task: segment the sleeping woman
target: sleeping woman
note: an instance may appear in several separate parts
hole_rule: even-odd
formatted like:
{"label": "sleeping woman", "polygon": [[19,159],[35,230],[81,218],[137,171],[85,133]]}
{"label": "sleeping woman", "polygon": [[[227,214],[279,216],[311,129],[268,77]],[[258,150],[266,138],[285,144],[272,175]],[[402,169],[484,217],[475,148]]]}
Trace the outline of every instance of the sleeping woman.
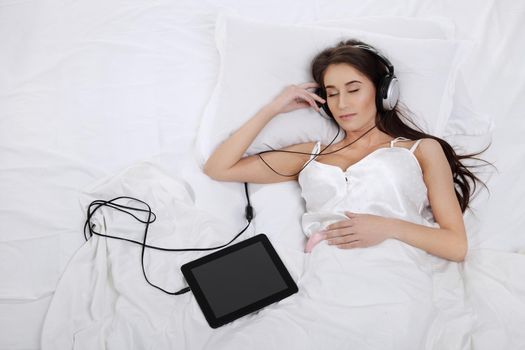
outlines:
{"label": "sleeping woman", "polygon": [[[312,62],[312,74],[315,81],[296,85],[290,85],[218,147],[205,163],[204,172],[215,180],[260,183],[272,183],[295,180],[300,183],[307,211],[303,217],[303,227],[310,238],[306,250],[310,251],[315,244],[321,240],[332,246],[343,249],[363,248],[376,245],[388,239],[398,240],[439,257],[455,261],[463,261],[467,252],[467,240],[462,214],[468,207],[471,194],[471,184],[481,181],[459,161],[478,154],[458,156],[446,141],[413,128],[403,122],[399,106],[383,106],[382,85],[388,72],[384,59],[362,46],[372,47],[356,40],[349,40],[320,52]],[[336,144],[325,146],[316,141],[292,145],[277,152],[241,157],[268,122],[277,115],[301,108],[313,108],[320,112],[318,104],[322,104],[327,114],[345,133],[344,139]],[[316,89],[320,94],[315,94],[307,89]]]}
{"label": "sleeping woman", "polygon": [[[397,101],[398,93],[392,66],[388,60],[372,47],[358,40],[346,40],[315,55],[311,65],[313,81],[287,87],[219,146],[209,158],[204,167],[205,174],[219,181],[270,183],[298,180],[307,209],[302,218],[303,231],[309,238],[306,247],[306,266],[299,282],[300,291],[291,305],[285,304],[263,318],[277,332],[272,339],[254,337],[267,348],[282,347],[290,340],[290,346],[297,348],[298,337],[305,340],[302,348],[423,349],[435,317],[433,300],[432,260],[438,258],[459,262],[465,259],[468,247],[463,216],[477,182],[482,182],[460,161],[480,154],[458,155],[446,141],[421,131],[403,114]],[[279,150],[243,157],[244,153],[267,123],[275,116],[301,108],[312,108],[319,112],[323,109],[337,126],[344,130],[344,138],[336,144],[323,145],[320,141],[297,144]],[[245,324],[239,346],[255,346],[249,340],[251,325]],[[296,336],[285,336],[292,330],[297,330]],[[312,326],[316,331],[302,332]]]}

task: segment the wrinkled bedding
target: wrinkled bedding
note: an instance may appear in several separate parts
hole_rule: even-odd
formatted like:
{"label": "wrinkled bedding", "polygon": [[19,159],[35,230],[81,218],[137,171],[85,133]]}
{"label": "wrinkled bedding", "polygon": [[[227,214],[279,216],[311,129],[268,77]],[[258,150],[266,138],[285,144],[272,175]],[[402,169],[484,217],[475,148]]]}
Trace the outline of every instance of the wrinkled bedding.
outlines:
{"label": "wrinkled bedding", "polygon": [[[519,2],[501,1],[432,2],[342,1],[267,2],[209,1],[102,2],[24,1],[13,0],[0,3],[0,194],[0,349],[236,348],[241,347],[290,348],[304,341],[304,347],[318,348],[513,349],[524,349],[525,287],[521,273],[525,268],[525,223],[521,175],[525,162],[524,121],[525,68],[522,62],[525,6]],[[221,9],[252,18],[283,23],[296,23],[369,16],[446,17],[453,22],[457,37],[476,40],[477,45],[462,72],[474,106],[495,124],[490,134],[449,136],[449,140],[469,151],[479,150],[491,140],[492,144],[482,156],[497,167],[479,169],[491,192],[482,191],[472,200],[473,210],[464,217],[469,234],[469,252],[465,263],[456,264],[427,256],[425,269],[414,268],[420,263],[376,265],[377,260],[358,263],[349,256],[327,254],[327,246],[306,257],[274,237],[272,241],[295,280],[303,287],[299,294],[212,333],[190,293],[174,298],[147,286],[140,271],[140,247],[95,237],[86,243],[82,235],[86,206],[90,201],[125,194],[147,201],[160,217],[152,227],[151,240],[157,244],[178,246],[222,244],[245,226],[243,184],[215,182],[201,173],[194,156],[194,143],[203,109],[217,80],[218,55],[213,38],[215,18]],[[196,253],[175,254],[147,252],[146,265],[154,281],[173,291],[185,283],[177,270],[181,263],[196,257]],[[250,186],[257,217],[246,234],[279,233],[261,214],[272,206],[260,190],[293,192],[290,184]],[[106,212],[114,229],[139,238],[144,227]],[[366,282],[390,293],[366,292],[349,277]],[[424,338],[396,332],[401,329],[419,334],[415,327],[426,329]]]}

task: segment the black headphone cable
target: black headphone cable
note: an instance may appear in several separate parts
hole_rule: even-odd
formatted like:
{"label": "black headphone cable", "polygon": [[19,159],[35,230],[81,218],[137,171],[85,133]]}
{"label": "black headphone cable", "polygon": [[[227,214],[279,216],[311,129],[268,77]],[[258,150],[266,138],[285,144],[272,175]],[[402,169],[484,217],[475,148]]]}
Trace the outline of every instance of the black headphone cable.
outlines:
{"label": "black headphone cable", "polygon": [[[305,152],[282,150],[277,150],[267,145],[272,150],[268,150],[257,153],[260,159],[274,172],[279,175],[287,177],[293,177],[299,174],[308,164],[314,160],[320,155],[330,154],[335,153],[339,151],[352,145],[371,131],[377,126],[375,125],[368,130],[360,136],[355,140],[348,144],[336,150],[330,152],[324,153],[322,152],[325,150],[333,143],[339,134],[340,128],[338,124],[338,131],[336,135],[332,141],[324,148],[317,154],[314,154]],[[313,155],[314,157],[307,161],[297,173],[289,175],[280,173],[273,169],[263,158],[261,154],[269,152],[282,152],[302,154]]]}
{"label": "black headphone cable", "polygon": [[[133,197],[123,196],[114,198],[108,201],[102,200],[95,200],[88,206],[87,213],[87,218],[84,225],[84,237],[86,241],[94,235],[109,238],[121,240],[140,245],[142,247],[141,252],[141,266],[144,277],[147,283],[156,288],[170,295],[181,295],[191,290],[188,286],[175,292],[168,291],[150,282],[147,276],[144,265],[144,254],[146,248],[164,251],[180,252],[185,251],[207,251],[219,249],[229,245],[239,237],[243,233],[247,230],[253,218],[253,208],[250,203],[248,192],[248,184],[244,182],[247,204],[245,214],[248,223],[232,240],[225,244],[216,247],[206,248],[167,248],[154,246],[146,244],[149,225],[156,221],[156,216],[152,211],[150,206],[145,202]],[[91,223],[91,219],[97,210],[104,206],[106,206],[120,211],[133,217],[138,221],[145,224],[144,237],[142,242],[126,238],[103,234],[94,230],[96,225]],[[127,199],[137,201],[145,205],[148,209],[137,208],[114,203],[121,199]],[[128,210],[148,213],[147,220],[142,220]],[[90,209],[96,207],[92,210]]]}

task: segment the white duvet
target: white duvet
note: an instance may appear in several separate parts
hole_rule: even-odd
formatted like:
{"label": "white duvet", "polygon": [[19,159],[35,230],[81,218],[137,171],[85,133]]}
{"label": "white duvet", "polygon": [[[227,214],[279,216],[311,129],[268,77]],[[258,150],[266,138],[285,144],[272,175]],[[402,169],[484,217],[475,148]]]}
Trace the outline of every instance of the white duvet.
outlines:
{"label": "white duvet", "polygon": [[[339,250],[322,243],[310,254],[293,254],[277,242],[272,242],[299,286],[299,293],[217,329],[210,328],[191,292],[178,296],[170,296],[148,285],[142,276],[140,262],[140,245],[94,236],[77,251],[60,280],[45,320],[42,339],[42,349],[343,349],[471,349],[490,349],[504,345],[513,349],[525,345],[525,336],[519,330],[525,320],[524,281],[516,275],[525,268],[525,259],[517,254],[481,250],[471,252],[463,265],[423,255],[413,254],[412,248],[398,241],[386,241],[381,245],[363,250]],[[148,244],[174,248],[215,246],[230,240],[235,233],[219,219],[195,206],[190,183],[182,178],[173,178],[153,163],[137,163],[114,176],[103,180],[84,193],[81,204],[86,207],[92,200],[113,198],[124,194],[149,202],[158,220],[150,225]],[[146,251],[145,263],[148,279],[171,292],[181,289],[185,284],[179,268],[185,262],[206,254],[202,252],[175,253]],[[145,226],[118,212],[106,208],[92,219],[101,232],[141,241]],[[240,239],[250,237],[256,232],[249,230]],[[132,201],[119,201],[120,204],[138,205]]]}
{"label": "white duvet", "polygon": [[[274,348],[321,344],[323,349],[337,348],[346,335],[344,346],[408,340],[410,346],[417,346],[416,331],[390,336],[405,318],[426,330],[423,349],[524,349],[525,299],[525,230],[523,173],[525,169],[525,99],[525,68],[523,64],[525,7],[522,2],[485,0],[404,1],[316,0],[295,1],[181,0],[67,2],[59,0],[29,1],[7,0],[0,4],[0,350],[72,349],[169,349],[234,348],[259,340]],[[190,292],[178,297],[166,295],[145,283],[140,266],[140,247],[127,243],[96,238],[84,243],[82,228],[86,206],[93,200],[128,195],[147,201],[159,217],[151,227],[149,242],[167,246],[210,246],[227,242],[245,226],[243,184],[212,182],[196,168],[191,155],[204,109],[217,82],[219,61],[213,30],[220,9],[258,20],[280,23],[350,22],[357,18],[375,29],[378,16],[416,19],[425,22],[432,17],[450,23],[449,33],[477,44],[468,63],[461,68],[465,89],[470,90],[471,108],[495,122],[491,148],[481,156],[495,164],[499,170],[481,169],[491,191],[473,199],[474,212],[465,216],[469,237],[469,254],[462,265],[430,258],[431,270],[415,271],[421,278],[408,281],[400,265],[390,264],[387,268],[401,273],[388,277],[407,284],[388,284],[381,270],[369,295],[358,294],[369,306],[340,305],[356,301],[359,284],[340,280],[340,267],[320,252],[305,260],[299,228],[301,205],[297,184],[249,185],[256,218],[244,237],[262,232],[268,234],[302,293],[214,331],[208,326]],[[185,286],[178,266],[202,253],[164,253],[147,251],[145,264],[151,281],[173,291]],[[386,316],[372,310],[380,287],[400,297],[406,289],[425,306],[426,290],[431,287],[432,311],[415,310],[402,304],[387,304],[399,309]],[[140,240],[144,227],[131,219],[105,210],[107,228]],[[464,103],[449,120],[450,129],[479,135],[482,131],[460,117],[474,114]],[[451,137],[470,151],[482,149],[486,141],[459,133]],[[364,274],[368,269],[344,271],[347,275]],[[354,298],[335,298],[336,294],[348,291]],[[428,322],[408,316],[434,315]],[[291,207],[292,217],[278,215]],[[415,34],[403,27],[395,31]]]}

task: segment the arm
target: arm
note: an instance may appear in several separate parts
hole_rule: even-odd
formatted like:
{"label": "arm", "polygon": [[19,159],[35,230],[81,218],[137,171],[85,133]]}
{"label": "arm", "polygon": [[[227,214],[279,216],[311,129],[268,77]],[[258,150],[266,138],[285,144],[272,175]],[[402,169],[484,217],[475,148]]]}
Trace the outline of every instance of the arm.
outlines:
{"label": "arm", "polygon": [[271,119],[277,115],[277,112],[273,109],[271,105],[264,105],[256,114],[237,130],[227,139],[218,146],[206,162],[203,169],[206,174],[213,177],[213,175],[231,168],[234,165],[240,160],[247,149],[256,137]]}
{"label": "arm", "polygon": [[[291,180],[295,178],[278,175],[266,166],[257,155],[242,157],[246,150],[269,121],[277,115],[301,108],[310,107],[320,110],[315,100],[323,102],[325,100],[305,89],[317,87],[317,83],[305,83],[298,85],[290,85],[270,103],[263,107],[250,119],[221,144],[216,149],[208,159],[203,168],[204,173],[215,180],[226,181],[261,183],[272,183]],[[270,152],[260,156],[275,169],[281,173],[288,174],[297,172],[305,161],[304,156],[291,156],[287,153],[281,152]],[[304,143],[290,146],[282,149],[287,150],[307,153],[313,148],[312,143]]]}
{"label": "arm", "polygon": [[428,196],[434,217],[441,228],[433,228],[396,219],[391,219],[391,226],[392,237],[411,245],[422,249],[433,255],[459,262],[463,261],[466,255],[468,246],[462,212],[454,190],[454,184],[451,169],[442,148],[438,142],[432,139],[424,139],[416,150],[423,172],[424,180],[428,190]]}
{"label": "arm", "polygon": [[406,243],[424,250],[430,254],[446,259],[458,262],[462,262],[466,256],[467,250],[467,242],[465,232],[457,231],[453,229],[439,228],[433,228],[413,223],[398,219],[391,219],[392,238],[400,240]]}

